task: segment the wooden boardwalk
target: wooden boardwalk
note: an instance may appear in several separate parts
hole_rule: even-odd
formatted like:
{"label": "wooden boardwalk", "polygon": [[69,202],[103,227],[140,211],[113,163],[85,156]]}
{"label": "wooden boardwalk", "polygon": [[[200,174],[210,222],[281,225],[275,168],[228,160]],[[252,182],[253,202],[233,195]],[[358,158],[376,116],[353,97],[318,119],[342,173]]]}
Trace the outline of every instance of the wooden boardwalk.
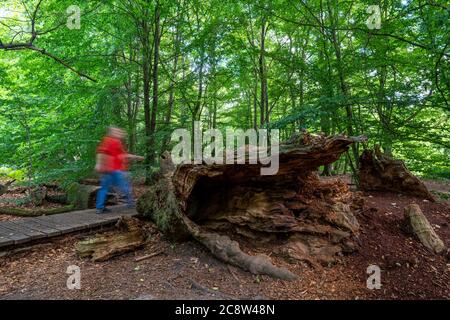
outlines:
{"label": "wooden boardwalk", "polygon": [[81,230],[86,230],[108,225],[114,224],[118,219],[122,215],[134,216],[138,214],[135,209],[129,209],[124,205],[119,205],[110,208],[113,212],[102,214],[96,214],[94,209],[83,210],[45,216],[22,218],[18,220],[0,222],[0,250],[8,248],[12,246],[24,244],[35,240],[49,238],[62,235]]}

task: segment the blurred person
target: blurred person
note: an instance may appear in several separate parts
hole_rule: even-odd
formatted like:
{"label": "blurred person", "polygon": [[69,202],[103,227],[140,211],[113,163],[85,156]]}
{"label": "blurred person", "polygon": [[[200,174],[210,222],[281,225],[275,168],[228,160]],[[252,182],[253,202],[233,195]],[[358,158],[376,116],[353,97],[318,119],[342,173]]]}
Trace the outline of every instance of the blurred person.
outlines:
{"label": "blurred person", "polygon": [[96,213],[100,214],[111,211],[105,207],[105,203],[108,192],[112,186],[116,186],[125,197],[129,208],[134,208],[134,201],[131,190],[131,187],[126,175],[127,165],[129,160],[143,160],[143,157],[127,153],[122,142],[125,138],[126,134],[124,130],[117,127],[109,127],[106,135],[102,140],[97,149],[96,162],[95,170],[101,174],[101,187],[97,194],[96,201]]}

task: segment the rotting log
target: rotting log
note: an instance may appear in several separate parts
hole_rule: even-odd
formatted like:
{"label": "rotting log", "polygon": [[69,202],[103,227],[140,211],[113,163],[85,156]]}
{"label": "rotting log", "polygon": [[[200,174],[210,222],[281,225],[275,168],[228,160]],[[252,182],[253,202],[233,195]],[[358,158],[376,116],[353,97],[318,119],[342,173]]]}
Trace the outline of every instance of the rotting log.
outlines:
{"label": "rotting log", "polygon": [[30,209],[26,208],[14,207],[0,206],[0,214],[4,214],[9,215],[25,217],[32,217],[46,215],[52,215],[66,212],[74,210],[73,205],[67,205],[67,206],[51,208],[36,208]]}
{"label": "rotting log", "polygon": [[76,244],[76,251],[79,257],[84,258],[91,258],[93,262],[105,261],[111,258],[137,249],[144,245],[146,238],[145,232],[142,226],[142,222],[135,218],[122,215],[116,224],[116,227],[119,231],[91,238],[81,241]]}
{"label": "rotting log", "polygon": [[334,262],[339,254],[357,249],[359,225],[353,213],[358,206],[345,183],[338,180],[325,182],[319,180],[317,173],[319,166],[332,163],[348,150],[348,146],[355,142],[364,141],[366,137],[330,136],[314,135],[303,132],[280,144],[279,169],[276,175],[260,175],[261,164],[205,164],[198,165],[182,164],[171,170],[170,155],[166,153],[161,160],[162,171],[158,179],[138,201],[137,209],[139,213],[151,216],[162,232],[172,239],[183,240],[192,237],[207,247],[215,256],[224,261],[256,274],[264,274],[283,279],[294,279],[295,275],[286,269],[274,266],[268,257],[262,255],[252,256],[243,252],[236,240],[244,237],[247,242],[259,246],[264,243],[282,249],[295,241],[298,252],[294,256],[301,260],[312,261],[328,264]]}
{"label": "rotting log", "polygon": [[[97,193],[100,188],[100,186],[82,184],[75,182],[68,186],[66,190],[68,203],[72,204],[76,209],[82,210],[95,208],[95,205]],[[107,197],[106,204],[111,205],[118,204],[119,200],[117,194],[112,193],[108,193]]]}
{"label": "rotting log", "polygon": [[445,251],[445,246],[443,242],[440,238],[436,233],[431,225],[417,204],[412,204],[404,208],[404,224],[407,231],[414,234],[426,248],[435,253],[439,254]]}
{"label": "rotting log", "polygon": [[96,194],[100,187],[94,186],[81,184],[74,182],[69,185],[66,190],[68,202],[75,206],[75,208],[82,210],[95,207]]}
{"label": "rotting log", "polygon": [[378,145],[372,150],[365,150],[360,157],[359,180],[359,188],[365,191],[388,191],[420,197],[431,201],[435,201],[434,197],[422,182],[409,171],[403,161],[394,159],[382,153]]}

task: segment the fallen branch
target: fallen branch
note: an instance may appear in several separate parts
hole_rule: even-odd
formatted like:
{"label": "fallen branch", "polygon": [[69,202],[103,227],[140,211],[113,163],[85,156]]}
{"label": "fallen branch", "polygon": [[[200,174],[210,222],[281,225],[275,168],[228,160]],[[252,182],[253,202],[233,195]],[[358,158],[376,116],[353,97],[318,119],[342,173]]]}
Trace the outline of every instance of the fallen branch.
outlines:
{"label": "fallen branch", "polygon": [[442,252],[446,249],[444,243],[436,233],[427,219],[417,204],[412,204],[404,208],[404,216],[407,229],[414,234],[415,234],[422,244],[431,251],[438,254]]}
{"label": "fallen branch", "polygon": [[139,257],[138,256],[135,260],[135,262],[139,262],[156,256],[161,254],[165,252],[161,250],[161,251],[156,252],[146,255]]}

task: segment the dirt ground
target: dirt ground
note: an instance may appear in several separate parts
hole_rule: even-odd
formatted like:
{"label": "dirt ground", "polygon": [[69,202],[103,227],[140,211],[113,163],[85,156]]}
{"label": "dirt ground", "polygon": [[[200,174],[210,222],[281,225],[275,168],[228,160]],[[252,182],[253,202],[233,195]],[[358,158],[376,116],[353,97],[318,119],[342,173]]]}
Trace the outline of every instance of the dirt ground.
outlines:
{"label": "dirt ground", "polygon": [[[388,193],[364,193],[365,210],[357,216],[361,226],[361,247],[359,251],[342,257],[337,265],[315,269],[306,263],[290,264],[279,258],[271,255],[270,247],[253,248],[243,243],[241,248],[248,253],[262,253],[270,256],[274,264],[288,268],[299,276],[298,280],[290,282],[272,279],[267,276],[256,276],[234,267],[228,266],[216,259],[205,249],[194,241],[182,243],[170,243],[155,228],[151,222],[146,222],[146,227],[152,232],[149,241],[141,250],[126,254],[106,262],[95,263],[76,257],[74,246],[78,240],[85,238],[86,234],[71,235],[29,248],[0,258],[0,299],[450,299],[450,264],[448,255],[435,255],[429,252],[414,238],[405,234],[401,229],[404,207],[414,201],[419,205],[448,248],[450,244],[450,207],[444,202],[434,203],[416,198]],[[369,290],[366,285],[368,265],[377,264],[381,269],[381,289]],[[81,290],[67,290],[66,282],[69,275],[66,271],[69,265],[78,265],[81,270]],[[155,252],[160,254],[137,263],[134,259]],[[447,191],[449,187],[438,184]]]}

